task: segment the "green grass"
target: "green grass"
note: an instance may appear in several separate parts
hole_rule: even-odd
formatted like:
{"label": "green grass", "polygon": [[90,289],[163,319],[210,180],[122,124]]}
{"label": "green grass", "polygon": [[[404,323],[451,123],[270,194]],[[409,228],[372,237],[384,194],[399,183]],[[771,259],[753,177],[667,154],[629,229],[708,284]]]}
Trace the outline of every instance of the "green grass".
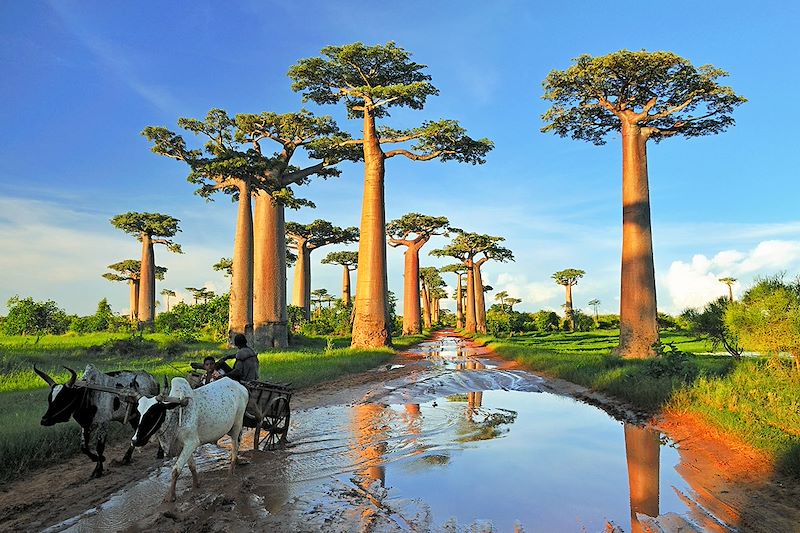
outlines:
{"label": "green grass", "polygon": [[[0,457],[14,459],[0,462],[0,486],[19,477],[32,468],[55,465],[64,459],[79,453],[79,427],[73,422],[42,428],[39,421],[47,406],[47,391],[42,380],[32,371],[33,364],[46,371],[58,382],[64,382],[70,374],[61,365],[71,366],[80,376],[87,363],[93,363],[101,370],[144,369],[158,376],[183,376],[189,371],[191,362],[200,362],[205,355],[219,356],[234,352],[213,341],[184,343],[161,334],[145,335],[143,343],[123,334],[91,334],[81,335],[45,336],[35,343],[33,338],[0,336],[0,370],[4,378],[0,382]],[[295,389],[307,387],[348,374],[365,371],[388,361],[394,353],[392,349],[352,350],[348,348],[351,339],[344,337],[308,337],[296,336],[290,349],[259,353],[260,376],[263,380],[283,383],[290,382]],[[395,348],[404,348],[423,340],[425,335],[393,338]],[[112,423],[110,435],[119,439],[130,437],[129,430]],[[87,458],[87,477],[92,470]]]}
{"label": "green grass", "polygon": [[780,470],[800,477],[800,377],[788,361],[775,358],[748,358],[738,361],[726,356],[697,353],[712,351],[709,342],[670,332],[661,333],[662,343],[673,343],[682,351],[696,353],[686,358],[691,373],[660,371],[657,363],[641,360],[627,360],[611,355],[611,349],[617,345],[618,330],[581,333],[528,334],[506,338],[479,336],[474,339],[488,345],[502,357],[518,361],[532,369],[582,385],[625,401],[634,406],[652,413],[672,409],[698,414],[709,423],[771,455]]}

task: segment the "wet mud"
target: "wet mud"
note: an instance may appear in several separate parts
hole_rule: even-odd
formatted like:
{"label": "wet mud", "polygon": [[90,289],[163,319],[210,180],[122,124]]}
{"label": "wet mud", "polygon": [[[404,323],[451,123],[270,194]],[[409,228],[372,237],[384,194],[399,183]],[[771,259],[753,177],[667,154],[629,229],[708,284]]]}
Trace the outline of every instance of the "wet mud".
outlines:
{"label": "wet mud", "polygon": [[[796,531],[796,504],[783,502],[782,517],[763,516],[753,520],[754,528],[739,526],[748,507],[754,507],[754,491],[747,501],[736,500],[734,483],[711,485],[697,454],[688,456],[685,449],[700,443],[683,437],[677,442],[658,430],[628,422],[641,420],[621,406],[604,410],[587,401],[592,395],[524,371],[450,332],[444,332],[401,355],[389,365],[300,393],[293,404],[288,446],[276,451],[252,451],[251,434],[245,434],[241,462],[232,476],[227,471],[229,442],[203,446],[196,454],[202,487],[193,488],[188,470],[179,478],[177,503],[163,504],[171,463],[145,458],[148,448],[138,455],[135,466],[112,468],[108,479],[89,481],[86,462],[71,461],[49,488],[44,473],[0,497],[0,523],[0,530],[93,531],[443,531],[628,531]],[[724,472],[706,456],[709,471]],[[41,494],[28,493],[32,501],[23,506],[25,492],[37,489]]]}

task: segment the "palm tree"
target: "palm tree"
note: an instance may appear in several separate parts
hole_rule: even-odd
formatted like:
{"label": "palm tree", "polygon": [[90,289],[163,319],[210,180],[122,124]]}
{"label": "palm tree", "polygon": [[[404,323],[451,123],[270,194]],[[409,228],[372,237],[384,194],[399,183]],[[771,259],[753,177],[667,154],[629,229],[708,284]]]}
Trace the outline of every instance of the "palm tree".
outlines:
{"label": "palm tree", "polygon": [[168,289],[162,289],[160,293],[161,295],[165,297],[167,312],[169,312],[170,308],[170,297],[176,297],[176,292],[172,290]]}
{"label": "palm tree", "polygon": [[497,300],[500,304],[504,312],[505,310],[506,300],[509,296],[507,291],[499,291],[495,296],[495,300]]}
{"label": "palm tree", "polygon": [[509,306],[509,311],[513,313],[513,306],[522,302],[522,300],[518,298],[512,297],[507,297],[505,301]]}
{"label": "palm tree", "polygon": [[599,322],[598,311],[598,307],[601,303],[602,302],[598,299],[593,299],[588,302],[588,305],[592,306],[594,308],[594,312],[595,324],[597,325]]}

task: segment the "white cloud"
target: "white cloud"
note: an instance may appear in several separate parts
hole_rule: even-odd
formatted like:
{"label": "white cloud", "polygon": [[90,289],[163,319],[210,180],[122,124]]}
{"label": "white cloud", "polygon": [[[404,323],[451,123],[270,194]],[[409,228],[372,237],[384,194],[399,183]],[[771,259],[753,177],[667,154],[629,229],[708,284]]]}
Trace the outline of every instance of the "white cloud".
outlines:
{"label": "white cloud", "polygon": [[740,294],[747,285],[757,276],[773,274],[785,270],[800,270],[800,241],[769,240],[760,242],[752,249],[746,252],[735,250],[726,250],[718,253],[710,258],[701,254],[695,255],[690,262],[677,260],[671,263],[664,280],[670,301],[658,307],[669,312],[678,312],[687,307],[700,307],[712,300],[727,293],[727,288],[718,279],[724,277],[735,277],[739,282],[733,285],[734,295]]}

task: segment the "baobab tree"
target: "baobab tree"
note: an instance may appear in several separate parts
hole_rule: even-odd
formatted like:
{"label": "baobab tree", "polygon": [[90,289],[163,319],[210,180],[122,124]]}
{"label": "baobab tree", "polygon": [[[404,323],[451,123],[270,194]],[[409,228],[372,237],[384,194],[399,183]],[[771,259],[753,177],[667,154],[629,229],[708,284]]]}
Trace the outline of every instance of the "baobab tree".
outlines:
{"label": "baobab tree", "polygon": [[312,302],[317,304],[317,314],[322,308],[322,303],[329,300],[331,297],[326,288],[319,288],[321,289],[316,289],[310,292],[310,298]]}
{"label": "baobab tree", "polygon": [[594,311],[594,315],[595,323],[596,327],[599,324],[598,307],[601,303],[602,302],[598,299],[593,299],[588,302],[589,306],[593,307]]}
{"label": "baobab tree", "polygon": [[509,312],[513,312],[513,306],[522,302],[522,300],[518,298],[513,297],[509,297],[505,299],[505,303],[509,306]]}
{"label": "baobab tree", "polygon": [[[360,230],[359,263],[352,347],[374,347],[387,346],[391,344],[386,266],[386,231],[384,190],[385,160],[401,155],[415,161],[439,160],[444,161],[452,160],[474,164],[482,163],[493,144],[487,139],[473,140],[455,120],[426,121],[420,127],[404,130],[376,126],[376,119],[387,117],[391,107],[423,108],[427,98],[438,93],[420,64],[411,61],[410,53],[390,42],[384,45],[367,46],[360,42],[349,45],[325,47],[320,53],[324,56],[302,59],[289,70],[293,90],[301,92],[304,99],[324,104],[344,103],[349,116],[363,121],[363,138],[344,141],[338,146],[360,146],[365,165],[364,190]],[[382,145],[397,144],[400,148],[384,151]],[[410,148],[403,143],[414,143]]]}
{"label": "baobab tree", "polygon": [[186,286],[186,290],[192,294],[194,300],[194,304],[197,305],[202,298],[204,304],[207,303],[209,299],[215,296],[214,292],[204,287],[203,288],[187,287]]}
{"label": "baobab tree", "polygon": [[728,87],[716,82],[728,73],[709,65],[694,67],[689,61],[670,52],[620,51],[603,56],[582,55],[574,60],[574,64],[563,71],[554,70],[543,80],[544,99],[553,101],[553,106],[541,116],[546,124],[542,131],[603,145],[608,134],[619,132],[622,138],[623,228],[620,310],[620,343],[618,351],[623,357],[653,357],[652,345],[658,340],[657,316],[646,146],[650,138],[656,142],[677,135],[692,137],[722,132],[735,123],[731,115],[735,107],[747,101]]}
{"label": "baobab tree", "polygon": [[439,272],[451,272],[457,274],[457,285],[455,293],[456,307],[456,328],[460,329],[464,327],[464,289],[462,281],[463,277],[467,272],[467,267],[462,263],[447,265],[441,268]]}
{"label": "baobab tree", "polygon": [[440,275],[439,270],[435,267],[423,267],[419,269],[419,277],[422,287],[421,293],[423,322],[426,329],[430,329],[433,321],[433,291],[444,286],[445,284]]}
{"label": "baobab tree", "polygon": [[404,259],[404,290],[403,335],[421,334],[420,316],[419,263],[419,250],[435,235],[446,235],[449,228],[449,220],[445,217],[436,217],[414,213],[409,213],[387,224],[386,229],[388,238],[388,244],[393,247],[405,246]]}
{"label": "baobab tree", "polygon": [[[110,281],[126,281],[129,285],[129,320],[134,323],[137,322],[138,310],[141,262],[139,260],[129,259],[112,264],[106,267],[116,272],[103,274],[102,277]],[[155,266],[155,280],[163,280],[168,268],[165,267]]]}
{"label": "baobab tree", "polygon": [[[510,250],[496,243],[506,240],[502,237],[497,237],[483,234],[459,232],[451,244],[443,249],[431,250],[430,254],[439,257],[446,256],[460,259],[467,269],[467,289],[465,319],[465,333],[487,333],[484,293],[481,268],[484,263],[492,259],[500,262],[513,261],[513,255]],[[483,257],[475,258],[482,253]]]}
{"label": "baobab tree", "polygon": [[[188,150],[184,138],[164,128],[147,127],[142,133],[154,143],[153,152],[186,162],[192,168],[188,180],[201,186],[197,193],[207,198],[218,189],[232,195],[239,203],[234,248],[230,298],[230,335],[237,333],[255,336],[257,346],[288,347],[286,307],[286,273],[284,229],[284,207],[297,208],[312,203],[295,197],[290,185],[306,183],[314,174],[325,177],[339,174],[331,166],[350,153],[358,155],[358,151],[339,148],[335,157],[325,158],[335,144],[322,145],[312,148],[312,144],[331,135],[346,139],[329,117],[316,117],[308,111],[283,114],[268,113],[237,115],[232,119],[221,109],[212,109],[204,121],[183,118],[178,121],[179,126],[193,133],[205,136],[209,141],[203,149]],[[310,156],[324,160],[301,170],[290,165],[291,156],[301,147],[309,150]],[[277,142],[281,150],[273,154],[262,149],[262,142]],[[255,220],[250,196],[256,197]]]}
{"label": "baobab tree", "polygon": [[551,277],[556,283],[565,287],[566,293],[566,298],[564,307],[566,319],[570,325],[570,330],[574,332],[575,330],[574,315],[572,295],[572,287],[576,285],[579,279],[585,275],[585,271],[578,269],[567,269],[554,273]]}
{"label": "baobab tree", "polygon": [[213,270],[216,271],[223,272],[224,277],[232,277],[233,265],[232,259],[227,257],[222,257],[219,261],[212,266]]}
{"label": "baobab tree", "polygon": [[507,291],[499,291],[495,296],[495,300],[496,300],[500,303],[501,307],[502,310],[505,311],[506,300],[509,296]]}
{"label": "baobab tree", "polygon": [[155,308],[155,268],[154,245],[158,244],[166,246],[168,250],[174,253],[182,253],[181,246],[170,239],[180,231],[178,219],[170,216],[158,213],[147,213],[129,212],[115,216],[111,220],[111,224],[123,231],[136,237],[142,244],[142,254],[140,266],[140,273],[137,315],[138,323],[145,327],[151,326],[154,318]]}
{"label": "baobab tree", "polygon": [[339,251],[330,253],[320,262],[324,264],[336,264],[343,267],[342,303],[344,307],[351,307],[351,288],[350,273],[357,269],[358,261],[358,252],[352,251]]}
{"label": "baobab tree", "polygon": [[170,310],[170,298],[173,297],[177,297],[176,292],[170,289],[161,289],[160,294],[165,298],[166,310],[168,313]]}
{"label": "baobab tree", "polygon": [[726,285],[727,285],[728,289],[729,297],[729,301],[732,302],[733,300],[732,286],[737,280],[736,278],[730,277],[722,277],[724,278],[719,278],[719,281]]}
{"label": "baobab tree", "polygon": [[359,233],[357,227],[340,228],[324,220],[318,219],[309,224],[302,224],[295,222],[286,222],[286,236],[292,240],[297,254],[293,290],[293,305],[304,308],[306,319],[310,317],[311,266],[310,255],[312,251],[325,245],[350,243],[358,240]]}
{"label": "baobab tree", "polygon": [[447,298],[447,294],[442,286],[431,289],[429,293],[430,298],[431,302],[431,319],[434,324],[439,323],[440,319],[440,300]]}

